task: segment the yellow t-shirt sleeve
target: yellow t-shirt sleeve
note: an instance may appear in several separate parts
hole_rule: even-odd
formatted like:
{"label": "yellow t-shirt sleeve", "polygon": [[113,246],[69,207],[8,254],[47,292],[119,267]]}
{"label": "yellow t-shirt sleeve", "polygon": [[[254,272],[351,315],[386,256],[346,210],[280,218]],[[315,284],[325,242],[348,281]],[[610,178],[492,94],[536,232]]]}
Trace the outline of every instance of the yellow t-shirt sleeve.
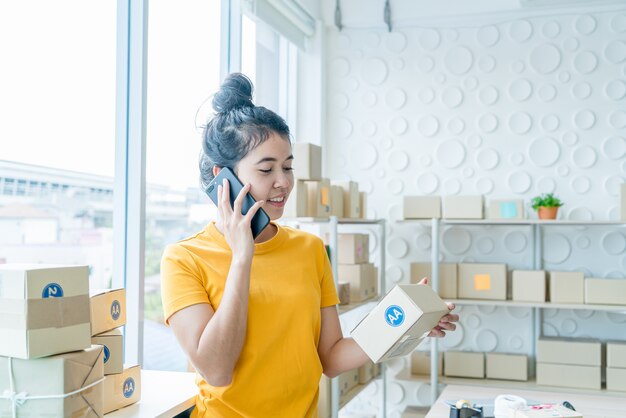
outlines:
{"label": "yellow t-shirt sleeve", "polygon": [[209,297],[202,278],[196,266],[192,255],[184,248],[179,245],[174,244],[167,247],[165,250],[161,260],[161,291],[165,322],[169,325],[169,318],[175,313],[189,306],[202,303],[210,303]]}
{"label": "yellow t-shirt sleeve", "polygon": [[324,266],[324,271],[323,275],[321,279],[321,308],[339,304],[339,300],[336,289],[333,276],[331,265],[327,254],[322,243],[322,254]]}

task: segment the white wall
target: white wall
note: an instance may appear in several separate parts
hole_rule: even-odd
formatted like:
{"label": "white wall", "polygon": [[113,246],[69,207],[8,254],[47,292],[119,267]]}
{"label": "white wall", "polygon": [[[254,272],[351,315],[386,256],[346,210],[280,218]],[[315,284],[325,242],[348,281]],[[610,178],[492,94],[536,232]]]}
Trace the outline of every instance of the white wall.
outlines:
{"label": "white wall", "polygon": [[[519,18],[473,18],[464,24],[404,27],[389,33],[383,29],[337,31],[329,26],[326,36],[326,134],[324,139],[326,174],[335,179],[355,179],[369,195],[369,216],[389,219],[386,286],[409,281],[409,262],[430,260],[430,228],[394,222],[402,217],[402,195],[483,194],[487,200],[497,197],[523,198],[526,202],[541,192],[554,192],[565,201],[561,216],[570,219],[618,219],[618,187],[626,177],[626,6],[619,10],[608,11],[588,10]],[[546,270],[583,270],[588,277],[623,277],[626,270],[626,236],[620,227],[552,227],[545,229],[543,261]],[[529,309],[463,307],[459,310],[463,318],[459,329],[441,342],[442,348],[528,353],[532,350],[532,317]],[[512,269],[531,268],[532,249],[528,227],[448,227],[442,231],[443,261],[505,262]],[[544,335],[623,337],[626,315],[599,312],[546,309],[543,327]],[[397,381],[389,385],[389,416],[397,418],[406,404],[427,404],[430,393],[429,386]],[[379,388],[375,387],[359,398],[353,409],[379,411]],[[409,365],[405,358],[390,363],[390,377]]]}

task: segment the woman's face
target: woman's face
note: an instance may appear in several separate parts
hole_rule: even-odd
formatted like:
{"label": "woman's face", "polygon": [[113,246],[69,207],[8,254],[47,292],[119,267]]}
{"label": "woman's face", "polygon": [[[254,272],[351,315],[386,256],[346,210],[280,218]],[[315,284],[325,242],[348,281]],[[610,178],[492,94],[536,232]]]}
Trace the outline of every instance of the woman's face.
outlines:
{"label": "woman's face", "polygon": [[293,157],[290,142],[275,133],[271,133],[268,139],[247,154],[237,165],[235,169],[237,175],[244,185],[250,182],[251,186],[250,191],[255,200],[266,200],[262,207],[273,221],[282,216],[285,204],[294,184],[294,180],[292,168]]}

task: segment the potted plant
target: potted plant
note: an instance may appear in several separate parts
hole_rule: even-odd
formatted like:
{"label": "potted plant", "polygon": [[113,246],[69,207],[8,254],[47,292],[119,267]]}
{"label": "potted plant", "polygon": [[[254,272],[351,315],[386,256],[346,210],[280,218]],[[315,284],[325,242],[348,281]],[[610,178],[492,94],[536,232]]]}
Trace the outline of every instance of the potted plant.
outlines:
{"label": "potted plant", "polygon": [[548,193],[538,196],[534,197],[531,202],[532,208],[537,211],[539,219],[556,219],[558,210],[559,207],[563,206],[563,202],[557,197],[552,193]]}

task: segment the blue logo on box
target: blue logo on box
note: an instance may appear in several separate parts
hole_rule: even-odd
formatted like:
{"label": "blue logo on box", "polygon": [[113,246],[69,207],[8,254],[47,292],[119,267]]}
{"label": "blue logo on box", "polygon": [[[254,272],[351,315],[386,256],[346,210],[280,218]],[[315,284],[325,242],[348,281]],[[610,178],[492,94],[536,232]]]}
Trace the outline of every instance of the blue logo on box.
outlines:
{"label": "blue logo on box", "polygon": [[42,292],[42,298],[59,297],[63,297],[63,290],[61,286],[59,284],[55,283],[49,283],[49,284],[45,286]]}
{"label": "blue logo on box", "polygon": [[104,345],[104,363],[106,364],[110,357],[110,351],[106,345]]}
{"label": "blue logo on box", "polygon": [[133,395],[135,388],[135,384],[134,379],[129,377],[124,381],[123,388],[123,394],[125,398],[129,398]]}
{"label": "blue logo on box", "polygon": [[405,318],[405,314],[402,308],[396,305],[390,305],[385,311],[385,319],[388,324],[393,327],[399,326],[403,323]]}
{"label": "blue logo on box", "polygon": [[120,304],[119,301],[115,300],[114,300],[111,306],[111,316],[113,320],[118,320],[120,316],[121,310]]}

